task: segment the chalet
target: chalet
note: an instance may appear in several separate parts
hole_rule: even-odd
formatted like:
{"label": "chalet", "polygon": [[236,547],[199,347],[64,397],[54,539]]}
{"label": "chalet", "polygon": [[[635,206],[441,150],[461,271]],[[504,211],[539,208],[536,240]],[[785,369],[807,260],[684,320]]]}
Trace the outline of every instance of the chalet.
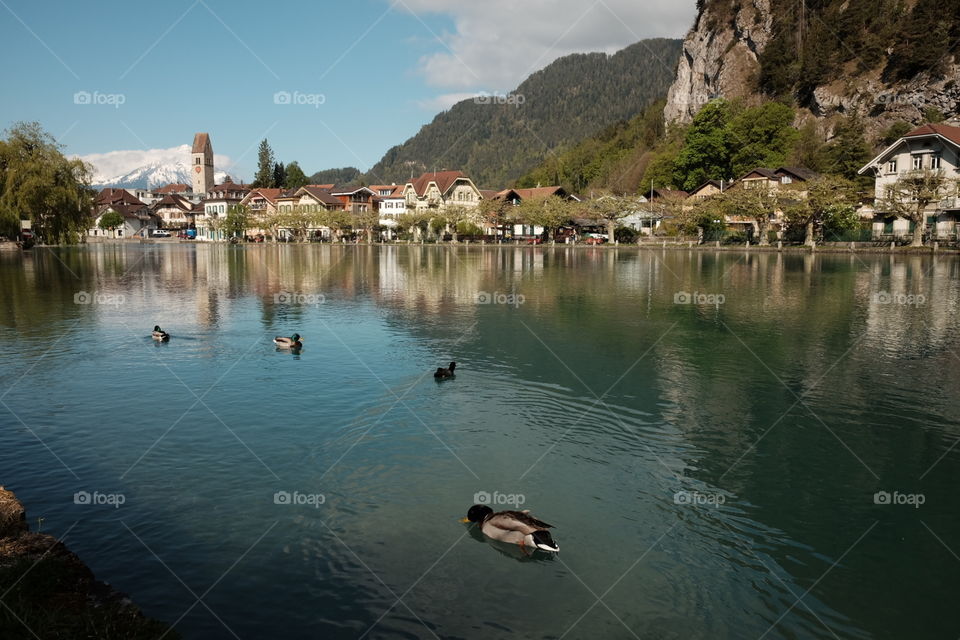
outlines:
{"label": "chalet", "polygon": [[909,132],[884,150],[858,171],[860,175],[872,175],[875,179],[875,192],[876,204],[873,222],[873,237],[889,238],[911,234],[913,223],[905,218],[899,218],[882,204],[888,199],[888,191],[901,176],[914,172],[926,171],[939,172],[950,182],[954,183],[952,188],[946,189],[942,199],[928,206],[926,226],[935,225],[936,237],[941,238],[956,238],[960,224],[960,203],[955,182],[960,176],[960,127],[944,124],[926,124]]}
{"label": "chalet", "polygon": [[404,186],[403,192],[406,208],[419,210],[431,208],[444,208],[449,205],[453,204],[471,207],[477,206],[482,198],[480,191],[469,177],[459,171],[443,171],[426,173]]}
{"label": "chalet", "polygon": [[249,188],[242,184],[238,185],[227,179],[224,183],[213,186],[207,193],[207,198],[200,203],[203,210],[201,214],[195,216],[195,221],[198,240],[222,240],[227,239],[225,234],[220,227],[231,207],[239,205],[243,198],[249,192]]}
{"label": "chalet", "polygon": [[240,204],[245,206],[254,214],[262,216],[271,215],[277,212],[277,198],[283,195],[284,190],[276,188],[255,188],[248,192],[242,199]]}
{"label": "chalet", "polygon": [[370,189],[375,195],[376,208],[379,213],[379,224],[387,229],[384,235],[388,239],[393,239],[395,235],[395,229],[398,223],[398,218],[406,212],[406,201],[403,194],[404,186],[393,184],[391,185],[370,185]]}
{"label": "chalet", "polygon": [[339,200],[343,206],[343,210],[352,213],[361,213],[375,211],[376,207],[374,191],[366,187],[360,186],[352,187],[336,187],[330,190],[331,195]]}
{"label": "chalet", "polygon": [[732,183],[728,182],[713,180],[708,180],[688,193],[687,199],[694,201],[702,200],[721,193],[732,186]]}
{"label": "chalet", "polygon": [[[525,200],[555,197],[570,201],[581,201],[580,196],[567,192],[562,186],[551,186],[547,187],[523,188],[508,188],[498,192],[485,190],[480,191],[481,199],[506,201],[516,206]],[[544,231],[543,227],[535,225],[512,224],[512,233],[514,237],[540,237]],[[488,224],[485,229],[485,233],[498,235],[502,234],[502,229],[496,229]]]}
{"label": "chalet", "polygon": [[295,196],[300,210],[308,212],[318,212],[324,210],[339,210],[343,209],[343,202],[338,198],[334,197],[326,187],[328,185],[307,185],[295,191]]}
{"label": "chalet", "polygon": [[[157,228],[157,219],[152,215],[149,207],[125,189],[104,188],[96,197],[94,203],[93,224],[86,234],[93,237],[133,237],[137,236],[146,237],[150,231]],[[118,213],[123,217],[124,221],[122,226],[114,230],[104,230],[99,228],[99,224],[103,215],[111,211]]]}
{"label": "chalet", "polygon": [[163,228],[168,229],[186,229],[194,220],[193,203],[178,194],[169,193],[152,205],[152,211],[158,217]]}

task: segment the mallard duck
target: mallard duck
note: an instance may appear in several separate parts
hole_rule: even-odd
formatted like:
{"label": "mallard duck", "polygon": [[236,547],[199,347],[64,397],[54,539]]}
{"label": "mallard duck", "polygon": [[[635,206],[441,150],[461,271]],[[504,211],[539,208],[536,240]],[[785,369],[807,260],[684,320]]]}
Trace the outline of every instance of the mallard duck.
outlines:
{"label": "mallard duck", "polygon": [[299,334],[295,333],[290,337],[285,337],[279,336],[275,337],[273,341],[276,346],[280,348],[297,349],[302,348],[302,340]]}
{"label": "mallard duck", "polygon": [[152,332],[152,338],[159,341],[167,341],[170,339],[170,335],[166,332],[162,330],[159,325],[156,325]]}
{"label": "mallard duck", "polygon": [[450,362],[448,368],[437,368],[436,372],[434,373],[434,377],[438,379],[453,378],[455,377],[456,362]]}
{"label": "mallard duck", "polygon": [[494,512],[489,506],[477,504],[470,508],[463,522],[470,522],[479,525],[483,534],[492,539],[511,544],[517,544],[522,548],[530,547],[551,552],[558,552],[559,548],[547,530],[553,526],[529,515],[529,510],[519,511],[509,511]]}

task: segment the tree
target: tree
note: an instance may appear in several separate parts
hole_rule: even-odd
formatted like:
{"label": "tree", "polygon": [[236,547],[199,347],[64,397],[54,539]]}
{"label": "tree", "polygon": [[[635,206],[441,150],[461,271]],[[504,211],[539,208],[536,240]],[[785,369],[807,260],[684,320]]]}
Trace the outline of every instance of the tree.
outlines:
{"label": "tree", "polygon": [[333,234],[334,238],[338,241],[340,240],[344,231],[351,228],[351,221],[348,215],[345,211],[337,209],[333,210],[323,209],[317,216],[317,224],[329,228]]}
{"label": "tree", "polygon": [[728,190],[721,196],[716,196],[720,201],[726,215],[747,217],[757,226],[760,247],[770,245],[768,233],[772,218],[781,207],[782,203],[782,194],[774,188],[764,183],[747,189],[742,186]]}
{"label": "tree", "polygon": [[494,232],[498,245],[501,241],[502,236],[501,229],[508,223],[513,207],[513,203],[503,198],[487,199],[480,201],[479,208],[480,215],[485,222],[494,228]]}
{"label": "tree", "polygon": [[[767,102],[756,107],[745,109],[732,118],[727,128],[731,175],[738,176],[756,167],[776,167],[782,165],[796,142],[800,134],[793,126],[795,114],[793,109],[779,102]],[[689,190],[700,185],[702,181],[689,186]],[[713,180],[724,176],[712,175]]]}
{"label": "tree", "polygon": [[588,208],[597,218],[603,220],[606,224],[607,228],[608,242],[612,244],[616,243],[615,232],[618,223],[633,210],[637,208],[639,203],[635,199],[610,194],[606,194],[591,201]]}
{"label": "tree", "polygon": [[904,217],[910,220],[914,225],[911,247],[923,247],[923,234],[926,224],[925,216],[929,205],[940,200],[947,194],[948,182],[942,170],[936,171],[927,169],[911,171],[901,174],[893,184],[887,186],[880,208],[889,210],[899,217]]}
{"label": "tree", "polygon": [[458,226],[462,223],[473,221],[476,217],[476,212],[473,208],[469,208],[462,205],[452,204],[444,208],[441,215],[442,219],[451,230],[451,240],[454,244],[458,242]]}
{"label": "tree", "polygon": [[553,242],[555,231],[560,227],[568,223],[574,216],[574,205],[570,202],[559,197],[551,195],[544,198],[529,198],[521,201],[514,211],[516,216],[521,223],[543,227],[545,235]]}
{"label": "tree", "polygon": [[257,188],[269,188],[273,186],[274,157],[273,152],[267,140],[263,139],[259,145],[258,156],[258,168],[253,182],[250,187]]}
{"label": "tree", "polygon": [[695,117],[686,133],[683,146],[676,159],[673,177],[673,183],[683,190],[689,191],[710,179],[728,178],[731,174],[729,145],[727,127],[731,114],[730,103],[720,98],[705,105]]}
{"label": "tree", "polygon": [[22,219],[29,219],[36,234],[49,243],[72,242],[86,229],[90,227],[93,192],[89,188],[93,168],[79,159],[68,160],[62,153],[62,146],[36,122],[18,122],[5,132],[5,139],[0,140],[0,232],[11,237],[19,233]]}
{"label": "tree", "polygon": [[398,224],[402,227],[412,231],[414,241],[422,243],[426,226],[429,221],[429,214],[422,210],[412,209],[407,209],[406,212],[398,217]]}
{"label": "tree", "polygon": [[229,237],[242,237],[249,227],[250,221],[250,213],[247,207],[243,205],[233,205],[229,207],[221,227],[224,233]]}
{"label": "tree", "polygon": [[795,201],[786,205],[784,212],[787,225],[805,229],[804,245],[814,246],[816,237],[826,225],[836,229],[846,227],[853,211],[856,197],[856,185],[842,177],[824,176],[810,182],[797,185],[788,191],[806,190],[806,195],[798,194]]}
{"label": "tree", "polygon": [[310,183],[296,160],[285,167],[285,177],[282,186],[287,189],[298,189]]}
{"label": "tree", "polygon": [[285,184],[286,174],[284,164],[275,162],[272,175],[272,188],[283,188]]}
{"label": "tree", "polygon": [[111,209],[102,214],[99,221],[98,227],[103,230],[115,231],[116,228],[124,226],[124,220],[123,215]]}
{"label": "tree", "polygon": [[872,157],[871,150],[866,141],[863,134],[864,128],[863,124],[855,115],[841,121],[837,126],[834,133],[834,138],[827,144],[824,154],[825,172],[837,174],[855,182],[864,187],[869,187],[873,185],[874,180],[869,177],[858,176],[859,169],[868,163]]}

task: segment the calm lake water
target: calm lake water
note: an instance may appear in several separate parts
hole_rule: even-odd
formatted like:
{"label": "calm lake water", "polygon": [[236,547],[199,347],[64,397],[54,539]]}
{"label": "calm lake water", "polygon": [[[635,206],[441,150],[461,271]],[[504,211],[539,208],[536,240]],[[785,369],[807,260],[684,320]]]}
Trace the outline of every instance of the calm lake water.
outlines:
{"label": "calm lake water", "polygon": [[[131,594],[147,614],[174,624],[186,638],[911,638],[956,638],[960,632],[960,521],[956,489],[960,471],[960,262],[955,257],[765,254],[566,248],[105,245],[0,253],[0,480],[26,503],[31,526],[61,537],[106,581]],[[525,556],[515,547],[498,547],[458,521],[476,499],[525,508],[552,524],[561,553]],[[298,332],[306,338],[301,354],[276,351],[270,338]],[[457,379],[437,384],[430,372],[454,359]],[[174,335],[166,345],[150,340],[154,323]],[[102,504],[76,504],[78,493]]]}

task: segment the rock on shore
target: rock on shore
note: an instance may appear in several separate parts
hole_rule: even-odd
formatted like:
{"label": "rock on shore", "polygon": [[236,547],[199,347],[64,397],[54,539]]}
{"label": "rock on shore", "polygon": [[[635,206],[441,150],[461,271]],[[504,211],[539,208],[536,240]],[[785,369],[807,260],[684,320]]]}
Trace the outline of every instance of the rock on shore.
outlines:
{"label": "rock on shore", "polygon": [[0,594],[5,594],[0,601],[0,638],[8,639],[21,638],[65,639],[69,638],[136,639],[179,638],[178,634],[163,623],[145,617],[126,595],[95,579],[94,574],[78,557],[52,535],[28,531],[25,508],[12,492],[0,485]]}

